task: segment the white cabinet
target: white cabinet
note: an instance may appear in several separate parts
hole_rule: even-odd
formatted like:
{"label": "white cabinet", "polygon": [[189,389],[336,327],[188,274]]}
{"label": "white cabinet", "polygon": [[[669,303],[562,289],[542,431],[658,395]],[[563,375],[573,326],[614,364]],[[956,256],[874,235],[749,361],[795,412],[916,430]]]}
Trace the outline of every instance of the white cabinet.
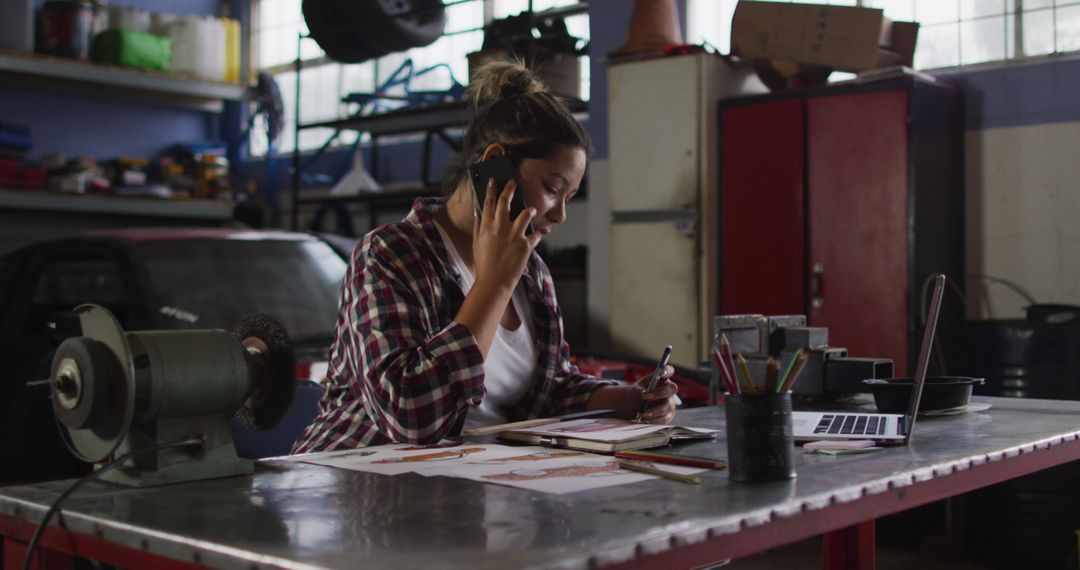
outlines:
{"label": "white cabinet", "polygon": [[716,55],[698,54],[619,64],[609,68],[609,148],[611,228],[610,233],[610,339],[614,351],[656,359],[666,344],[674,345],[673,362],[695,367],[707,357],[710,317],[715,314],[718,164],[717,102],[726,97],[762,92],[767,90],[750,70],[734,67]]}

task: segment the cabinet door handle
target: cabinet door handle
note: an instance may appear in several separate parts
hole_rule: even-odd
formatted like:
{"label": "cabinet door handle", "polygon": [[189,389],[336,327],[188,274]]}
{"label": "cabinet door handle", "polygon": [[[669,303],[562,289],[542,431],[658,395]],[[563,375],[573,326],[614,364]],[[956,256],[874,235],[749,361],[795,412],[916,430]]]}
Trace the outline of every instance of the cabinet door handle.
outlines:
{"label": "cabinet door handle", "polygon": [[815,262],[812,266],[812,273],[810,283],[811,306],[815,309],[822,309],[824,302],[823,280],[824,266],[822,262]]}

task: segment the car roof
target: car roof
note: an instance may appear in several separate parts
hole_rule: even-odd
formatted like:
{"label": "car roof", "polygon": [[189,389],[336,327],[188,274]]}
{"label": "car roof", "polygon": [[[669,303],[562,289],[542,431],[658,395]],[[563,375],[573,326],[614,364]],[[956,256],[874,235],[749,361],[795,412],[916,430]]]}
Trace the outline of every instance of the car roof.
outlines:
{"label": "car roof", "polygon": [[87,232],[83,235],[87,237],[110,238],[126,242],[135,243],[155,241],[216,240],[260,241],[321,241],[318,237],[305,233],[276,230],[261,230],[241,228],[132,228],[128,229],[118,229],[102,230]]}

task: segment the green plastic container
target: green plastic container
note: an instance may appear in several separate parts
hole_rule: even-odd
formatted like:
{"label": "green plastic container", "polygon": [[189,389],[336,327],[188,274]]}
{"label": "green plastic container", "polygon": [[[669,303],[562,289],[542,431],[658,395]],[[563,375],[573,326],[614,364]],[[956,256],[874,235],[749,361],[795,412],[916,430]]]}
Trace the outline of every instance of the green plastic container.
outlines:
{"label": "green plastic container", "polygon": [[95,36],[92,47],[92,59],[99,62],[141,69],[167,71],[170,67],[172,56],[170,39],[161,36],[125,29],[117,29],[103,32]]}

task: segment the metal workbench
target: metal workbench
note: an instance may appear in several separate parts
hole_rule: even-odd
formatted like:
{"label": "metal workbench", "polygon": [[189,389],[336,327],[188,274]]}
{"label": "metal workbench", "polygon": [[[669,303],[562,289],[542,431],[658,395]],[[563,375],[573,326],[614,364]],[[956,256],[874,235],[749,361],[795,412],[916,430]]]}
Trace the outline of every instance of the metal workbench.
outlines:
{"label": "metal workbench", "polygon": [[[919,420],[912,444],[866,455],[835,457],[798,454],[798,477],[793,481],[753,484],[729,483],[726,471],[707,472],[701,486],[658,480],[562,495],[553,495],[450,478],[409,475],[390,477],[282,461],[266,461],[255,475],[144,489],[92,482],[66,502],[63,519],[66,531],[54,525],[43,536],[43,546],[130,567],[188,567],[189,563],[230,568],[436,568],[457,569],[642,567],[693,567],[747,554],[825,533],[827,565],[842,567],[873,566],[873,519],[1080,458],[1080,402],[1022,399],[976,398],[994,406],[986,412]],[[34,525],[68,482],[0,488],[0,534],[5,535],[4,558],[7,564],[19,563]],[[723,429],[724,417],[719,407],[681,411],[678,423]],[[690,454],[725,458],[724,437],[714,442],[698,442],[676,448]]]}

